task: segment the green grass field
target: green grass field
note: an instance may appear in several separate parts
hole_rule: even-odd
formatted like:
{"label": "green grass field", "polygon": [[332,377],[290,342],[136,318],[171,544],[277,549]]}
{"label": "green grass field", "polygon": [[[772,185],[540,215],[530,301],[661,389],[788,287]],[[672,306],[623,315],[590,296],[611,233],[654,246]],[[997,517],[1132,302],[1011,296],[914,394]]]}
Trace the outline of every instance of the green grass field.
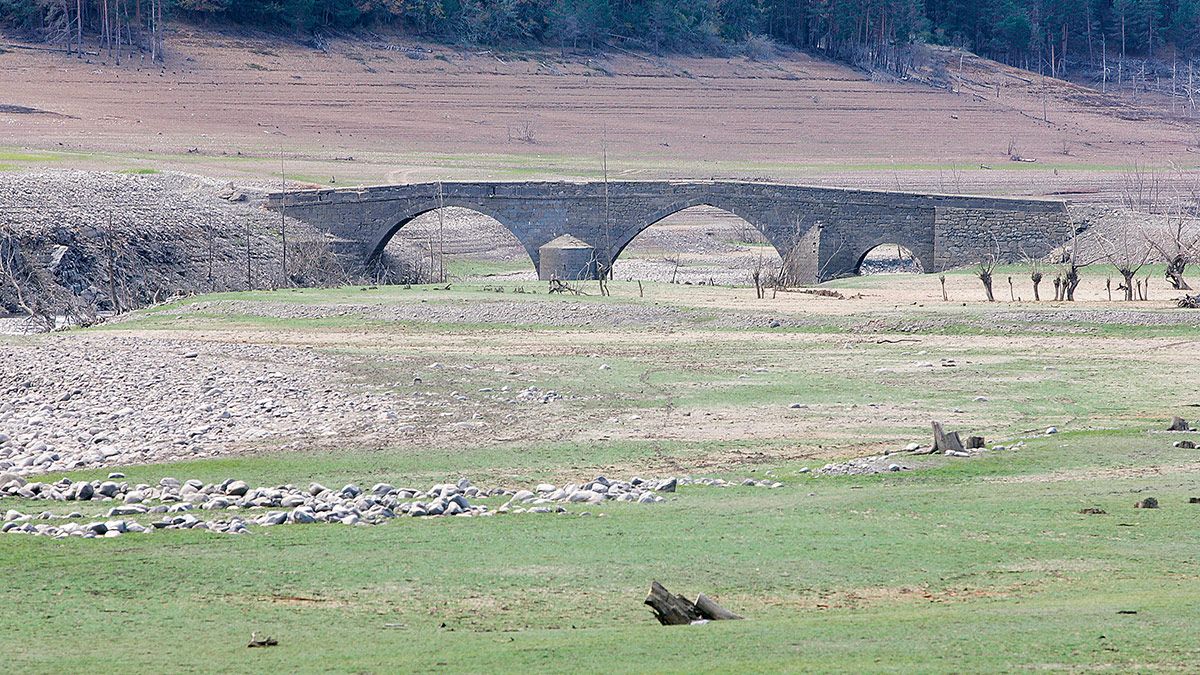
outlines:
{"label": "green grass field", "polygon": [[[1195,587],[1200,576],[1200,503],[1200,451],[1171,447],[1183,435],[1162,433],[1170,414],[1196,415],[1195,328],[1081,323],[1063,312],[1096,307],[1038,307],[1064,320],[1020,332],[961,330],[1016,307],[953,303],[898,309],[888,301],[866,299],[849,314],[810,295],[763,302],[751,309],[812,318],[811,327],[794,330],[712,328],[705,320],[682,320],[674,330],[573,328],[531,325],[363,321],[353,318],[280,319],[182,305],[218,300],[374,307],[410,303],[649,303],[707,313],[747,304],[752,290],[647,285],[647,300],[630,284],[614,283],[614,298],[495,293],[476,283],[430,288],[337,289],[229,294],[189,300],[84,333],[90,338],[191,334],[210,340],[281,340],[353,357],[364,383],[396,381],[411,362],[482,365],[449,386],[472,392],[492,362],[538,370],[536,383],[572,394],[560,412],[581,429],[602,429],[606,418],[634,413],[663,420],[661,428],[637,438],[364,447],[350,440],[335,452],[260,450],[230,458],[123,468],[131,484],[164,478],[241,479],[253,484],[428,484],[466,477],[483,486],[680,474],[775,478],[783,488],[684,486],[664,504],[572,506],[570,514],[513,514],[487,518],[397,519],[378,526],[308,525],[261,528],[244,537],[180,530],[93,540],[0,536],[0,641],[5,672],[52,672],[117,665],[130,672],[518,672],[593,669],[615,672],[833,672],[1192,671],[1200,668]],[[834,478],[802,472],[833,460],[927,439],[929,418],[1022,446],[967,459],[896,456],[916,471]],[[686,627],[660,627],[641,602],[654,579],[683,595],[709,594],[748,620]],[[943,322],[928,330],[857,334],[855,324],[900,313]],[[762,432],[713,438],[685,437],[708,414],[725,414]],[[936,285],[936,278],[860,279],[835,285],[864,290]],[[0,510],[68,512],[80,505],[3,499]],[[278,639],[276,648],[246,649],[252,631]],[[958,367],[934,370],[913,364],[952,357]],[[1132,508],[1147,495],[1162,503],[1157,511]],[[107,469],[71,475],[98,479]],[[597,372],[597,354],[611,369]]]}
{"label": "green grass field", "polygon": [[[950,468],[885,478],[813,479],[778,468],[785,489],[686,487],[667,504],[602,506],[605,517],[553,515],[392,522],[378,527],[293,526],[238,537],[182,532],[107,540],[3,539],[0,564],[7,572],[0,631],[6,638],[7,667],[24,672],[47,672],[119,661],[126,669],[337,671],[377,672],[567,670],[582,662],[617,671],[1002,671],[1031,669],[1190,670],[1200,662],[1195,640],[1196,510],[1185,498],[1200,491],[1195,475],[1159,475],[1136,479],[1071,477],[1051,482],[1003,482],[1057,464],[1151,467],[1192,460],[1137,432],[1104,436],[1066,435],[1029,444],[1025,449]],[[450,464],[418,457],[375,457],[351,451],[342,457],[271,458],[140,468],[129,479],[152,480],[165,474],[207,477],[260,475],[264,480],[372,480],[457,472]],[[745,622],[660,628],[640,602],[652,578],[681,593],[707,592],[748,617]],[[470,475],[487,476],[485,464],[540,474],[545,459],[482,449]],[[248,651],[244,645],[253,630],[278,638],[276,648]],[[1146,493],[1158,496],[1164,508],[1134,511],[1131,504]],[[1079,515],[1081,507],[1103,507],[1109,515]]]}

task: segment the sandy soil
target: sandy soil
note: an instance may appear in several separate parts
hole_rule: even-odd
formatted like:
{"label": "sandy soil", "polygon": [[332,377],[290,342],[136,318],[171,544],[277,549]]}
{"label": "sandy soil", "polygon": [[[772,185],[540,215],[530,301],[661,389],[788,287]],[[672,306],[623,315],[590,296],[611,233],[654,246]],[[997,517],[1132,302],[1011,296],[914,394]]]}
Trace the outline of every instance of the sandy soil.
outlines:
{"label": "sandy soil", "polygon": [[[84,154],[56,158],[55,163],[174,167],[222,176],[267,176],[278,171],[281,148],[295,178],[316,183],[402,182],[441,177],[595,176],[606,145],[612,174],[625,178],[669,176],[754,178],[891,188],[1020,194],[1071,194],[1081,199],[1110,195],[1122,187],[1118,169],[1139,161],[1154,166],[1195,166],[1200,146],[1193,124],[1056,80],[1042,81],[973,57],[960,69],[950,68],[950,91],[915,82],[881,82],[850,68],[794,53],[769,61],[543,54],[513,55],[378,41],[336,42],[327,54],[293,44],[182,30],[171,37],[171,56],[162,70],[137,61],[120,66],[19,49],[0,52],[0,102],[45,112],[0,114],[4,145]],[[1037,163],[1010,162],[1010,150]]]}

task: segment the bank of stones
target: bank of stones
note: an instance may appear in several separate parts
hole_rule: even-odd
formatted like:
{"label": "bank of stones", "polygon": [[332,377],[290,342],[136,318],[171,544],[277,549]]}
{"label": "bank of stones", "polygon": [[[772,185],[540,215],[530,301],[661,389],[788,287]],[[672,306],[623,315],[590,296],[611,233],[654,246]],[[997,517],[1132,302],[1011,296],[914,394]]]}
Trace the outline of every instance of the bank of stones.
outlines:
{"label": "bank of stones", "polygon": [[[197,480],[162,479],[158,485],[131,485],[115,473],[108,480],[74,481],[65,478],[54,483],[28,482],[14,474],[0,474],[0,496],[46,501],[112,504],[105,513],[88,522],[80,511],[62,517],[47,511],[30,515],[9,508],[3,515],[0,532],[57,537],[115,537],[130,533],[147,533],[162,529],[194,529],[233,534],[248,534],[250,526],[271,526],[325,522],[349,525],[370,525],[401,517],[471,517],[513,513],[569,513],[564,504],[597,505],[612,501],[651,504],[666,501],[661,493],[673,493],[681,485],[733,486],[731,482],[713,478],[676,477],[653,480],[633,478],[628,481],[611,480],[601,476],[587,483],[566,485],[538,484],[534,489],[480,488],[463,478],[456,483],[436,484],[427,489],[401,488],[382,482],[366,490],[352,484],[334,490],[315,482],[307,486],[252,487],[237,479],[207,484]],[[218,518],[206,518],[196,515],[205,511],[227,513],[253,509],[268,509]],[[740,485],[771,488],[782,487],[781,483],[746,479]],[[477,501],[492,498],[507,498],[495,509]],[[158,517],[146,524],[138,517]]]}

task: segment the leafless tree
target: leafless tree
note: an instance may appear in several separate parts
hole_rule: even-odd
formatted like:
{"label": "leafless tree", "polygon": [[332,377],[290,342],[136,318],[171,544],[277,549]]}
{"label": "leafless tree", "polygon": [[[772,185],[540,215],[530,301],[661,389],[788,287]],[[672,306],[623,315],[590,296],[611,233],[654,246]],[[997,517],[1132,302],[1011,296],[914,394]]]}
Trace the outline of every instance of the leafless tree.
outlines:
{"label": "leafless tree", "polygon": [[1131,169],[1122,174],[1122,189],[1121,193],[1122,205],[1129,210],[1142,213],[1159,213],[1163,205],[1163,183],[1161,174],[1141,164],[1135,164]]}
{"label": "leafless tree", "polygon": [[531,121],[527,120],[507,125],[507,140],[510,142],[519,142],[529,144],[537,144],[535,129]]}
{"label": "leafless tree", "polygon": [[683,258],[682,253],[677,250],[674,252],[663,256],[663,260],[668,263],[672,264],[671,276],[668,282],[672,284],[676,283],[679,269],[683,263]]}
{"label": "leafless tree", "polygon": [[768,285],[773,284],[777,286],[781,275],[774,269],[769,260],[761,251],[752,262],[750,270],[750,275],[756,291],[756,297],[763,300]]}
{"label": "leafless tree", "polygon": [[68,325],[92,325],[97,319],[94,308],[66,289],[56,283],[52,273],[44,267],[33,263],[22,254],[17,239],[6,225],[0,232],[0,285],[11,290],[18,309],[25,313],[34,329],[43,332],[55,329],[61,319]]}
{"label": "leafless tree", "polygon": [[32,316],[36,313],[27,297],[28,289],[33,273],[32,267],[25,264],[22,258],[15,238],[7,226],[0,232],[0,277],[7,286],[12,289],[17,307]]}
{"label": "leafless tree", "polygon": [[1153,249],[1135,229],[1132,225],[1122,225],[1112,237],[1097,233],[1096,239],[1100,242],[1104,258],[1117,269],[1123,279],[1123,283],[1118,290],[1124,290],[1124,299],[1129,302],[1136,299],[1134,292],[1134,280],[1136,275],[1149,260]]}
{"label": "leafless tree", "polygon": [[1149,247],[1166,263],[1165,277],[1175,290],[1191,290],[1184,277],[1185,268],[1200,256],[1200,222],[1193,209],[1178,204],[1164,224],[1156,228],[1148,228],[1142,232]]}
{"label": "leafless tree", "polygon": [[1031,267],[1030,274],[1030,278],[1032,282],[1034,296],[1035,302],[1040,302],[1040,284],[1043,279],[1044,274],[1040,267],[1040,261],[1036,261]]}
{"label": "leafless tree", "polygon": [[995,302],[993,290],[993,274],[994,270],[997,265],[997,258],[990,253],[976,264],[974,272],[984,286],[986,297],[988,302]]}
{"label": "leafless tree", "polygon": [[1055,279],[1056,291],[1056,301],[1063,300],[1073,302],[1075,298],[1075,293],[1081,281],[1080,270],[1098,261],[1099,257],[1088,257],[1081,251],[1078,232],[1076,232],[1069,243],[1064,248],[1062,253],[1061,272]]}

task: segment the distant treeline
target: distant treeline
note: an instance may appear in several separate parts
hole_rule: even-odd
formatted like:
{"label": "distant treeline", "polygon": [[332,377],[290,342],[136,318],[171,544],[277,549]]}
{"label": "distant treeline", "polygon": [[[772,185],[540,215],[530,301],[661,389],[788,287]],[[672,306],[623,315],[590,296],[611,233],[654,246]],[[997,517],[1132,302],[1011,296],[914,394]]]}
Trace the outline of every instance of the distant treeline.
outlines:
{"label": "distant treeline", "polygon": [[69,25],[93,36],[126,20],[131,27],[152,26],[159,3],[164,16],[202,22],[231,23],[271,30],[314,31],[344,30],[391,26],[431,39],[457,43],[509,46],[544,45],[578,48],[617,45],[662,52],[720,53],[733,46],[765,40],[857,59],[878,60],[890,51],[915,42],[957,45],[990,57],[1039,70],[1058,71],[1075,63],[1096,63],[1102,55],[1191,58],[1200,54],[1200,0],[179,0],[8,0],[0,0],[0,22],[61,39]]}

